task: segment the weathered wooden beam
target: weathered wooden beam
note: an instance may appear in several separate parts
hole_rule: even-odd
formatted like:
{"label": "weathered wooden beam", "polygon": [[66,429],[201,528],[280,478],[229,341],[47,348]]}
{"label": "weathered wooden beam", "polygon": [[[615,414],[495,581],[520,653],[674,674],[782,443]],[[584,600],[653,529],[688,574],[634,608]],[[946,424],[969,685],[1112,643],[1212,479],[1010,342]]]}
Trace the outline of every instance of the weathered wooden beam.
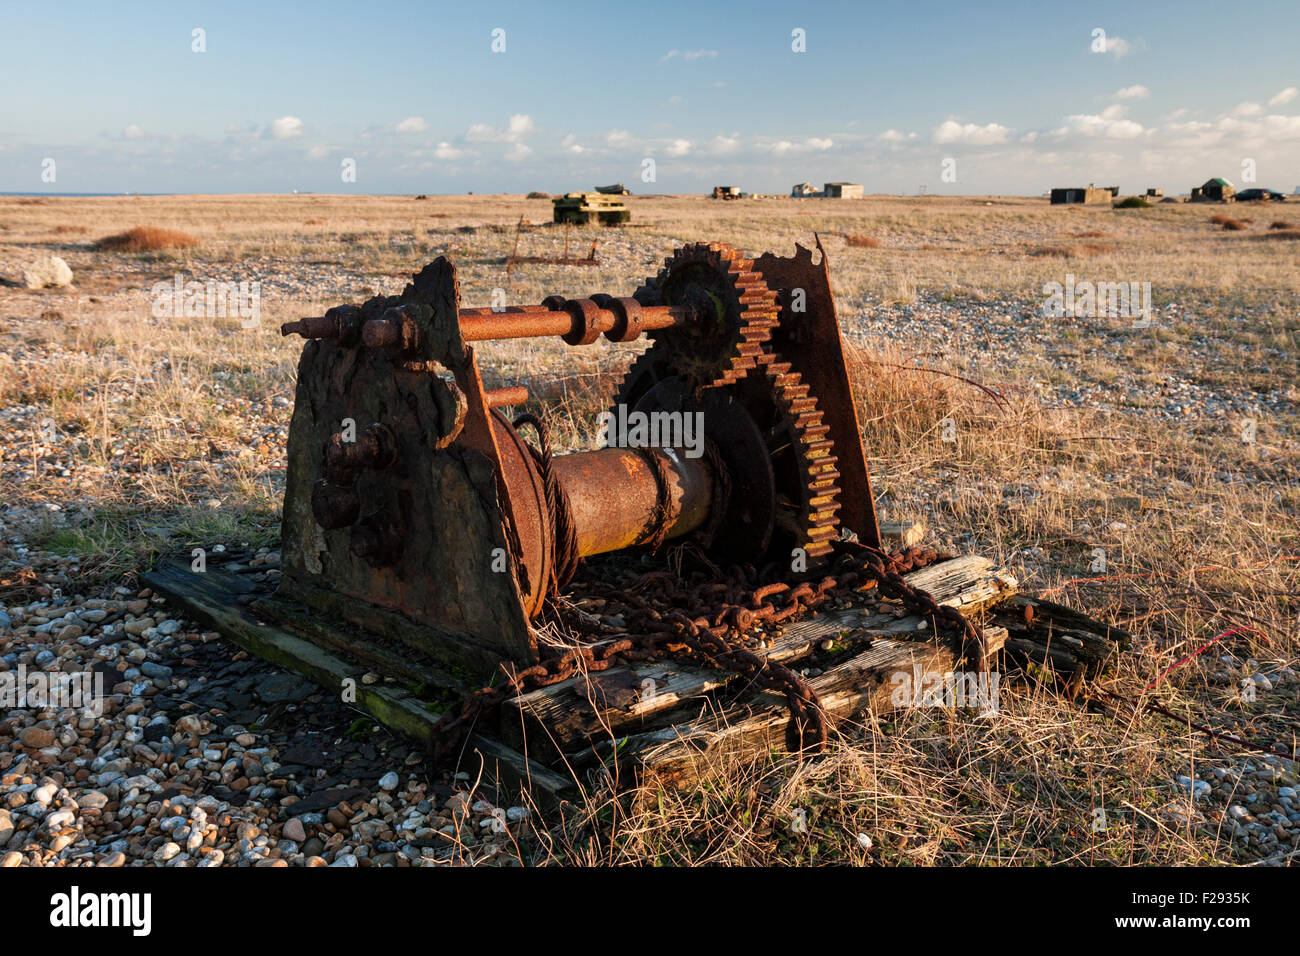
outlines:
{"label": "weathered wooden beam", "polygon": [[[594,738],[603,739],[638,731],[685,702],[724,685],[732,675],[670,661],[658,661],[614,668],[599,673],[579,676],[507,701],[503,709],[501,733],[509,742],[535,741],[546,752],[567,752]],[[880,608],[827,611],[787,624],[765,652],[771,660],[786,662],[809,655],[820,642],[844,637],[853,640],[923,635],[930,622],[919,616],[896,617]],[[1016,593],[1016,579],[985,557],[970,555],[942,562],[904,576],[909,583],[932,594],[939,602],[973,614]]]}
{"label": "weathered wooden beam", "polygon": [[464,682],[430,661],[424,660],[409,647],[402,654],[381,645],[356,628],[348,628],[281,597],[253,601],[250,607],[259,616],[279,624],[288,630],[317,644],[340,652],[374,668],[385,675],[394,677],[413,690],[423,686],[441,688],[459,693],[467,691]]}
{"label": "weathered wooden beam", "polygon": [[1050,665],[1063,677],[1093,677],[1110,667],[1119,653],[1131,646],[1133,636],[1120,628],[1092,619],[1069,607],[1030,596],[1017,596],[1007,603],[1006,610],[1016,612],[1007,623],[1010,633],[1007,647],[1016,661]]}
{"label": "weathered wooden beam", "polygon": [[[433,729],[441,713],[403,688],[363,683],[359,669],[337,653],[273,625],[258,620],[235,603],[240,592],[228,578],[238,579],[238,575],[215,571],[192,573],[186,563],[162,562],[143,578],[150,587],[179,606],[187,616],[199,620],[250,653],[306,677],[331,692],[340,693],[348,680],[356,695],[355,704],[389,728],[432,748],[437,739]],[[526,787],[534,800],[547,807],[575,795],[576,782],[551,770],[486,735],[472,735],[460,756],[461,765],[472,773],[479,768],[469,761],[477,754],[483,767],[501,787]]]}
{"label": "weathered wooden beam", "polygon": [[[752,701],[730,707],[690,723],[678,724],[594,746],[587,759],[609,759],[616,751],[619,761],[636,761],[646,774],[672,786],[696,781],[720,755],[747,756],[773,749],[785,751],[785,731],[790,718],[785,699],[776,694],[762,693]],[[879,713],[897,708],[901,674],[914,683],[919,676],[951,674],[955,666],[951,648],[931,642],[881,639],[861,653],[809,680],[833,728],[866,708]],[[902,707],[914,706],[916,698],[911,692],[912,683],[903,695]],[[1007,634],[1003,628],[990,628],[990,636],[1000,644]]]}

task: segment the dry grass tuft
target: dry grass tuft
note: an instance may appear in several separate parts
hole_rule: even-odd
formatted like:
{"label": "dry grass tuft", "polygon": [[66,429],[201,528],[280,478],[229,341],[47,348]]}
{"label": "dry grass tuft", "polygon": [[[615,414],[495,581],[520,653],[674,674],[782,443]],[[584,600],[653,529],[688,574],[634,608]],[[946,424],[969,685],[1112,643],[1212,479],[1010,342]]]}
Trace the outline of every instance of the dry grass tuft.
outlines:
{"label": "dry grass tuft", "polygon": [[1297,228],[1294,224],[1284,220],[1275,220],[1270,224],[1269,229],[1272,230],[1293,230]]}
{"label": "dry grass tuft", "polygon": [[860,234],[845,234],[846,243],[851,247],[866,248],[878,248],[882,245],[880,241],[874,237]]}
{"label": "dry grass tuft", "polygon": [[1058,246],[1038,246],[1028,250],[1028,256],[1037,257],[1085,258],[1107,254],[1115,251],[1113,246],[1102,243],[1078,243]]}
{"label": "dry grass tuft", "polygon": [[135,227],[125,232],[102,238],[95,244],[97,249],[126,252],[137,252],[154,251],[171,248],[187,248],[199,245],[200,240],[194,236],[177,231],[155,227]]}
{"label": "dry grass tuft", "polygon": [[1087,230],[1081,232],[1073,233],[1071,237],[1080,239],[1089,238],[1112,238],[1111,234],[1107,232],[1099,230]]}

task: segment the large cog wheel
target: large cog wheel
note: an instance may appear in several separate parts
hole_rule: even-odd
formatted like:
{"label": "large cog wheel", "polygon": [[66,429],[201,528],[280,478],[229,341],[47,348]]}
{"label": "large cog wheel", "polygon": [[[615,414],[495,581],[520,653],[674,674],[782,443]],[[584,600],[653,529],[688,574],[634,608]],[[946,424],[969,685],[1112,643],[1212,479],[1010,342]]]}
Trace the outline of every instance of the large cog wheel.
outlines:
{"label": "large cog wheel", "polygon": [[[649,332],[653,346],[638,360],[638,375],[653,370],[656,379],[679,374],[695,388],[715,387],[734,383],[739,377],[763,362],[770,353],[764,351],[778,322],[779,309],[776,294],[770,290],[752,262],[734,247],[720,243],[699,243],[682,247],[665,260],[665,267],[634,294],[643,305],[695,305],[700,317],[687,324]],[[620,400],[637,398],[621,389]],[[624,379],[625,386],[632,384],[630,375]]]}

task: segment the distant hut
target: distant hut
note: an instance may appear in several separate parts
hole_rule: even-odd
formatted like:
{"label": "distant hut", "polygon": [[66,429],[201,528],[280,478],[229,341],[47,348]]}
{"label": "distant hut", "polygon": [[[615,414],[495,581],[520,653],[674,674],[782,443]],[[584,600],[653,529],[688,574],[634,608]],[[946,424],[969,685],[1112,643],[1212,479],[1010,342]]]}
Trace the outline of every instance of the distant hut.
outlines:
{"label": "distant hut", "polygon": [[1201,187],[1194,187],[1191,192],[1191,202],[1229,202],[1234,201],[1235,187],[1227,179],[1217,177],[1206,181]]}
{"label": "distant hut", "polygon": [[741,191],[739,187],[731,186],[714,186],[712,193],[712,199],[732,200],[741,198]]}
{"label": "distant hut", "polygon": [[1099,188],[1091,185],[1087,187],[1052,188],[1050,196],[1050,204],[1088,204],[1109,202],[1113,197],[1110,188]]}
{"label": "distant hut", "polygon": [[814,197],[818,195],[818,191],[811,183],[803,182],[792,187],[790,195],[794,198],[801,198]]}
{"label": "distant hut", "polygon": [[1149,198],[1153,198],[1158,199],[1164,197],[1163,188],[1153,187],[1146,190],[1146,196]]}
{"label": "distant hut", "polygon": [[822,196],[826,198],[838,198],[845,199],[862,198],[864,194],[863,185],[845,182],[833,182],[824,184]]}

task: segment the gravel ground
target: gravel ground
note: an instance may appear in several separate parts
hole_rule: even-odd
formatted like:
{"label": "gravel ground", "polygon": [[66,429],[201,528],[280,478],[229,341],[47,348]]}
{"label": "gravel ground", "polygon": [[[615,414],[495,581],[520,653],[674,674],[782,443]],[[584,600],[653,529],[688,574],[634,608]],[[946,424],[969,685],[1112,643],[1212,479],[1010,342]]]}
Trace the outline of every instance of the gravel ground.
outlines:
{"label": "gravel ground", "polygon": [[[11,708],[0,721],[0,865],[322,866],[518,864],[524,856],[516,837],[529,828],[529,808],[498,804],[465,773],[443,774],[431,770],[422,754],[295,675],[254,659],[219,637],[172,616],[158,597],[120,587],[103,597],[62,596],[10,607],[0,615],[0,672],[93,672],[105,692],[101,716],[76,708]],[[273,578],[279,555],[262,550],[249,563]]]}
{"label": "gravel ground", "polygon": [[[92,672],[102,676],[107,697],[99,717],[68,709],[9,708],[0,719],[0,865],[207,866],[517,864],[529,860],[530,812],[499,799],[465,774],[434,771],[422,755],[323,692],[177,617],[132,579],[87,589],[83,581],[90,556],[41,551],[30,543],[37,528],[78,527],[95,509],[84,493],[110,475],[124,490],[139,489],[150,475],[172,475],[189,460],[204,460],[212,469],[189,477],[195,494],[215,508],[222,503],[221,458],[251,455],[278,495],[290,406],[287,393],[248,399],[219,379],[209,386],[214,408],[241,421],[246,441],[221,446],[181,419],[152,421],[115,435],[108,461],[100,464],[77,452],[77,436],[58,426],[44,403],[0,408],[0,474],[12,487],[40,478],[47,490],[40,500],[7,501],[0,513],[0,572],[13,583],[0,610],[0,671]],[[886,340],[928,360],[959,357],[976,376],[995,376],[1031,355],[1046,368],[1075,369],[1084,350],[1116,362],[1120,376],[1100,381],[1077,375],[1040,386],[1047,404],[1096,408],[1156,422],[1254,417],[1295,420],[1296,386],[1282,375],[1269,390],[1207,381],[1198,369],[1239,345],[1223,334],[1191,335],[1179,365],[1167,367],[1156,386],[1122,362],[1137,332],[1114,320],[1080,320],[1075,341],[1056,334],[1031,298],[971,301],[924,294],[907,306],[845,299],[840,305],[849,337],[867,345]],[[1172,821],[1230,831],[1264,859],[1287,853],[1300,840],[1300,809],[1294,765],[1264,757],[1217,760],[1190,777],[1169,780],[1170,801],[1160,814]],[[205,270],[202,278],[259,279],[266,297],[325,302],[357,297],[358,290],[400,292],[402,277],[267,258]],[[83,296],[78,292],[37,294],[7,289],[6,306],[20,334],[5,337],[0,367],[59,365],[77,356],[41,340],[41,326]],[[603,280],[619,275],[635,281],[652,271],[661,254],[629,235],[602,242]],[[1296,696],[1297,676],[1286,668],[1264,673],[1256,662],[1222,658],[1219,673],[1230,683],[1250,674]],[[118,275],[121,288],[91,297],[97,307],[127,310],[145,309],[145,276]],[[107,402],[127,401],[143,382],[132,376],[109,377],[96,397]],[[141,460],[135,441],[145,435],[176,441],[172,460]],[[485,303],[493,279],[468,271],[466,302]],[[263,547],[250,562],[266,580],[275,577],[278,554]],[[562,242],[557,235],[533,237],[525,254],[545,254]],[[990,495],[1034,494],[1036,489],[988,483]],[[1229,315],[1246,326],[1262,318],[1249,308]],[[159,354],[152,375],[167,376],[172,359]],[[568,274],[563,284],[578,289],[586,277]],[[1043,558],[1042,549],[1026,550],[1027,566]],[[441,238],[466,243],[474,237],[460,231]],[[540,270],[528,282],[544,286],[549,276]],[[944,475],[937,475],[931,492],[942,496]],[[1180,319],[1168,306],[1161,320]]]}

